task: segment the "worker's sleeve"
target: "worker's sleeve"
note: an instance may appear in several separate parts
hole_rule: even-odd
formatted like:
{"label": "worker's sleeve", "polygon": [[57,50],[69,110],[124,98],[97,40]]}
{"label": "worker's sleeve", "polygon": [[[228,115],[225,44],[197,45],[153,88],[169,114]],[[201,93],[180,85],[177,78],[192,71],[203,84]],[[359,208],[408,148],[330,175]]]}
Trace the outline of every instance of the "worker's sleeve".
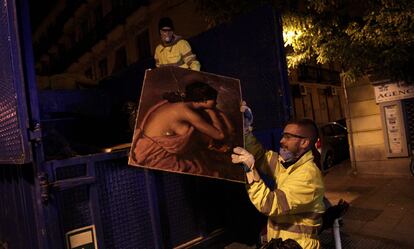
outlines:
{"label": "worker's sleeve", "polygon": [[263,147],[251,133],[244,136],[245,142],[245,147],[247,151],[254,155],[255,163],[255,168],[262,173],[265,174],[272,179],[275,180],[275,174],[279,169],[280,166],[278,162],[278,154],[274,152],[270,151],[266,151]]}
{"label": "worker's sleeve", "polygon": [[192,70],[199,71],[201,66],[199,62],[196,57],[196,55],[192,53],[191,47],[189,43],[185,40],[180,40],[178,46],[179,44],[180,50],[180,52],[183,60]]}
{"label": "worker's sleeve", "polygon": [[297,174],[292,174],[283,182],[282,186],[278,186],[273,192],[266,186],[262,180],[256,181],[249,185],[247,185],[247,189],[249,197],[254,206],[262,213],[268,216],[274,216],[287,214],[293,212],[295,213],[300,212],[306,212],[310,210],[314,199],[317,188],[313,182],[311,174],[305,172]]}
{"label": "worker's sleeve", "polygon": [[159,56],[159,51],[158,46],[155,50],[154,54],[154,58],[156,67],[160,67]]}

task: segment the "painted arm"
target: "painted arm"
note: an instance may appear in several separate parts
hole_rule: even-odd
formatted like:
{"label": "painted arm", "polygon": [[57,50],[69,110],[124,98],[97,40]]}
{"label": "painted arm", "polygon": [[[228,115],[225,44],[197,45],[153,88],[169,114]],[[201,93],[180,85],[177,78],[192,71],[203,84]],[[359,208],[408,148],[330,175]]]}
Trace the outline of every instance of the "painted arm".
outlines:
{"label": "painted arm", "polygon": [[232,123],[229,119],[226,114],[221,111],[217,109],[217,111],[220,117],[223,121],[226,129],[227,135],[230,136],[234,135],[235,131],[234,127]]}
{"label": "painted arm", "polygon": [[212,122],[212,125],[202,118],[201,115],[190,109],[185,109],[184,121],[186,121],[192,125],[199,131],[204,134],[205,134],[210,137],[217,140],[221,140],[225,137],[221,123],[221,122],[214,110],[208,109],[205,110],[206,112],[209,116]]}
{"label": "painted arm", "polygon": [[208,140],[209,145],[208,146],[209,150],[213,150],[219,152],[224,153],[228,152],[232,148],[233,140],[235,137],[235,131],[234,127],[229,119],[225,113],[224,113],[220,110],[216,108],[211,108],[213,109],[207,109],[203,110],[209,115],[209,120],[212,120],[209,122],[213,122],[213,125],[217,127],[221,130],[223,131],[225,137],[222,141],[218,141],[213,139]]}

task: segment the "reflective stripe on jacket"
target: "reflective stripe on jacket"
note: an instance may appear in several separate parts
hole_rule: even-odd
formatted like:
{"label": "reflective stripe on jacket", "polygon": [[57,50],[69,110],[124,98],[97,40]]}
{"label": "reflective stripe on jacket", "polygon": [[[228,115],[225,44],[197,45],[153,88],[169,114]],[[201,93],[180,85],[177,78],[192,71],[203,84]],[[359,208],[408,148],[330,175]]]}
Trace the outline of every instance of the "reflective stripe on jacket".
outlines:
{"label": "reflective stripe on jacket", "polygon": [[200,63],[196,60],[196,55],[192,53],[190,44],[185,40],[178,38],[175,42],[167,46],[160,44],[156,47],[155,52],[154,58],[156,62],[156,67],[167,66],[176,66],[188,69],[199,71],[200,69]]}
{"label": "reflective stripe on jacket", "polygon": [[247,190],[251,201],[260,212],[268,216],[267,235],[269,242],[271,238],[294,239],[304,248],[320,248],[319,241],[317,236],[318,230],[322,223],[322,215],[325,209],[323,204],[324,186],[321,173],[313,161],[313,156],[311,151],[306,152],[298,161],[286,169],[282,165],[276,152],[270,151],[265,151],[253,136],[250,135],[246,137],[246,149],[255,156],[255,167],[259,171],[272,177],[276,181],[276,186],[274,190],[269,189],[265,184],[261,178],[256,178],[252,184],[247,184]]}

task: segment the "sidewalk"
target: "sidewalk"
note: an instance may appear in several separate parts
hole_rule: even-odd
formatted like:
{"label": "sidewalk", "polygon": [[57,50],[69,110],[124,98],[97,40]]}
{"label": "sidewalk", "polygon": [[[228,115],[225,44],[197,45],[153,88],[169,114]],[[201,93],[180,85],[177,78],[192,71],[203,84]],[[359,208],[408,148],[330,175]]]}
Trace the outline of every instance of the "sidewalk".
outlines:
{"label": "sidewalk", "polygon": [[[380,176],[354,175],[352,172],[349,161],[345,161],[331,169],[325,176],[326,197],[335,205],[341,197],[349,203],[350,207],[343,219],[344,224],[341,229],[342,248],[414,248],[414,177],[400,178]],[[332,238],[330,231],[325,231],[321,237],[321,241],[324,248],[334,248]]]}

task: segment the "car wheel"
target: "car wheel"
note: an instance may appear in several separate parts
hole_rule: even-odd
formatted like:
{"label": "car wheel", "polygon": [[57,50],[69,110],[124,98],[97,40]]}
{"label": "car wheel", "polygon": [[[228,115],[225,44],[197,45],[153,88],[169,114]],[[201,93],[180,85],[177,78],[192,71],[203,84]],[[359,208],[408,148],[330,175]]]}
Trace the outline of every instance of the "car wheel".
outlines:
{"label": "car wheel", "polygon": [[324,162],[324,169],[326,169],[331,168],[334,164],[334,157],[332,152],[330,151],[328,152],[327,152]]}
{"label": "car wheel", "polygon": [[411,157],[410,170],[412,175],[414,176],[414,156]]}

